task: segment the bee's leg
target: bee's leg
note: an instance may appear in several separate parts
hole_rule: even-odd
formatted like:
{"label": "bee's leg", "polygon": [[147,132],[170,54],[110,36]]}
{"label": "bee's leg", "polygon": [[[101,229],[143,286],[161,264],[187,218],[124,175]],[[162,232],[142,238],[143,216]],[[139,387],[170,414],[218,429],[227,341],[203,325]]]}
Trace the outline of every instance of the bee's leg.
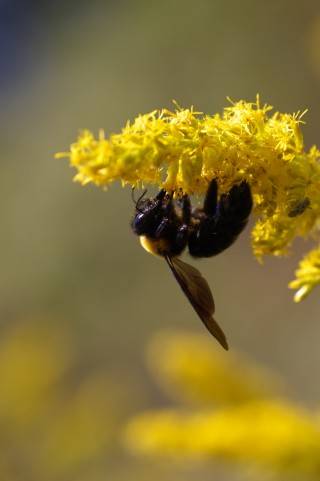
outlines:
{"label": "bee's leg", "polygon": [[217,206],[218,198],[218,187],[217,182],[214,178],[210,183],[204,200],[203,211],[206,215],[211,216],[215,215]]}
{"label": "bee's leg", "polygon": [[166,202],[166,204],[163,204],[162,209],[161,216],[159,216],[159,221],[154,232],[154,238],[156,239],[167,238],[171,236],[173,227],[173,221],[175,218],[175,214],[173,201],[171,196]]}
{"label": "bee's leg", "polygon": [[222,195],[219,201],[217,212],[217,218],[229,223],[237,224],[237,223],[241,224],[248,219],[251,212],[253,203],[252,198],[251,192],[249,184],[245,181],[244,181],[239,184],[232,187],[230,191],[226,194]]}
{"label": "bee's leg", "polygon": [[176,213],[172,199],[170,199],[164,211],[164,215],[155,233],[155,239],[164,239],[168,241],[168,250],[167,254],[171,256],[176,256],[182,253],[187,244],[189,232],[189,226],[191,218],[191,205],[189,197],[186,194],[181,201],[182,217],[180,218]]}
{"label": "bee's leg", "polygon": [[209,257],[214,254],[211,253],[213,248],[216,244],[215,227],[215,221],[214,217],[204,216],[198,223],[193,226],[191,232],[189,236],[188,242],[189,252],[191,256],[196,257]]}
{"label": "bee's leg", "polygon": [[200,221],[207,216],[213,217],[216,213],[217,205],[218,204],[217,200],[218,188],[217,182],[214,178],[210,183],[205,197],[203,206],[202,208],[196,207],[192,209],[192,219],[196,221]]}
{"label": "bee's leg", "polygon": [[172,229],[170,219],[167,217],[163,217],[160,222],[158,226],[156,228],[153,236],[156,240],[157,239],[168,237]]}
{"label": "bee's leg", "polygon": [[206,216],[200,222],[193,227],[193,230],[189,237],[189,250],[191,255],[195,257],[208,257],[216,255],[231,246],[245,226],[248,220],[252,207],[252,198],[250,188],[246,182],[242,182],[241,184],[234,186],[228,193],[221,196],[216,209],[216,213],[214,217]]}
{"label": "bee's leg", "polygon": [[217,214],[217,231],[230,231],[229,235],[235,239],[242,231],[245,227],[252,209],[253,204],[251,192],[249,184],[244,181],[237,185],[233,186],[229,192],[221,197],[218,205]]}
{"label": "bee's leg", "polygon": [[182,223],[186,225],[189,225],[191,220],[191,205],[190,198],[188,195],[184,195],[182,199]]}
{"label": "bee's leg", "polygon": [[177,227],[172,240],[172,255],[176,256],[182,253],[186,246],[187,246],[189,233],[189,229],[191,218],[191,204],[190,199],[188,195],[184,195],[182,199],[182,223]]}

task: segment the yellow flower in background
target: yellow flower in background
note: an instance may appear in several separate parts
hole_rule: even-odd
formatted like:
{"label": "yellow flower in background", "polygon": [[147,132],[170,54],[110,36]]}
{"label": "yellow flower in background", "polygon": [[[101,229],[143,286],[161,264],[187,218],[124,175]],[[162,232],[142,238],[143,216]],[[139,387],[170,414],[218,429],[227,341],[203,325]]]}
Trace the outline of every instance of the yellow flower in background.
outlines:
{"label": "yellow flower in background", "polygon": [[166,381],[167,388],[176,383],[176,389],[180,389],[180,397],[186,401],[198,401],[198,407],[187,406],[150,411],[135,416],[128,424],[125,430],[124,439],[128,448],[135,453],[144,456],[148,455],[153,458],[170,457],[184,462],[197,459],[221,461],[229,465],[237,463],[244,468],[252,467],[277,476],[281,479],[284,474],[294,475],[298,479],[311,479],[318,480],[320,476],[320,425],[316,414],[310,412],[279,396],[277,379],[273,382],[272,375],[256,365],[242,360],[242,356],[238,355],[230,360],[228,355],[215,349],[212,343],[210,350],[207,337],[190,333],[167,332],[159,334],[149,347],[148,358],[153,370],[159,373],[161,382]]}
{"label": "yellow flower in background", "polygon": [[[38,464],[43,471],[48,470],[51,474],[55,473],[60,475],[72,469],[82,466],[86,463],[106,456],[106,452],[110,449],[111,439],[113,435],[118,416],[116,396],[116,391],[105,373],[94,373],[89,380],[85,378],[67,399],[59,400],[55,407],[55,412],[48,416],[44,426],[49,435],[43,437],[41,445],[38,449]],[[114,399],[110,394],[111,390]]]}
{"label": "yellow flower in background", "polygon": [[154,377],[170,395],[189,402],[204,405],[221,405],[245,403],[249,401],[254,401],[272,397],[275,393],[283,390],[279,380],[265,369],[252,364],[238,353],[231,352],[227,354],[219,349],[214,349],[211,338],[195,333],[184,333],[180,331],[169,330],[158,333],[150,343],[147,352],[147,362]]}
{"label": "yellow flower in background", "polygon": [[197,459],[201,458],[214,459],[230,463],[240,462],[249,465],[254,465],[280,473],[290,472],[302,476],[319,476],[320,470],[320,426],[315,423],[311,415],[301,409],[286,403],[275,401],[267,402],[254,402],[239,406],[221,409],[216,411],[191,412],[180,410],[168,410],[146,413],[136,417],[128,427],[126,434],[126,441],[133,451],[144,455],[173,457],[179,459]]}
{"label": "yellow flower in background", "polygon": [[[222,114],[208,115],[190,109],[158,110],[137,117],[132,123],[128,122],[121,132],[106,139],[102,130],[97,138],[88,130],[81,132],[77,141],[71,145],[69,152],[59,153],[56,157],[67,157],[78,172],[74,179],[83,185],[92,182],[99,186],[105,187],[116,180],[133,186],[156,185],[179,196],[184,192],[190,194],[204,194],[211,179],[217,179],[221,193],[228,191],[232,185],[246,179],[252,190],[256,223],[252,231],[252,244],[254,253],[259,260],[266,254],[278,256],[287,254],[295,237],[317,236],[320,214],[320,151],[315,147],[305,151],[301,128],[303,112],[291,115],[276,112],[271,116],[271,106],[261,105],[258,96],[255,103],[240,101],[225,108]],[[319,282],[310,281],[309,276],[299,275],[305,295]],[[304,297],[298,295],[296,301]]]}
{"label": "yellow flower in background", "polygon": [[47,411],[50,401],[55,400],[54,395],[57,385],[65,375],[70,366],[72,355],[62,335],[58,330],[39,323],[30,322],[27,326],[17,326],[11,329],[8,334],[2,337],[0,344],[0,375],[2,396],[0,396],[0,422],[10,424],[11,429],[24,430]]}
{"label": "yellow flower in background", "polygon": [[[1,381],[0,414],[1,429],[0,440],[2,447],[0,458],[0,480],[21,479],[53,480],[79,479],[89,464],[103,464],[113,448],[121,416],[125,410],[128,396],[127,385],[119,385],[118,378],[103,367],[90,369],[77,354],[75,345],[66,326],[41,319],[37,322],[32,321],[10,325],[2,334],[0,342],[0,377]],[[132,406],[132,395],[130,401]]]}

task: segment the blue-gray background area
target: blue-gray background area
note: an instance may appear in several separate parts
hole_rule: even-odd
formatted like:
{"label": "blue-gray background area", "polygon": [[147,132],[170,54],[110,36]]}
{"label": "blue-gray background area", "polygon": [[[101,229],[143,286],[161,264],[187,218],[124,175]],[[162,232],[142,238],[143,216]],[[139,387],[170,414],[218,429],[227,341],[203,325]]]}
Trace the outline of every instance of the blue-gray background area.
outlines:
{"label": "blue-gray background area", "polygon": [[[96,132],[102,127],[107,134],[118,132],[128,119],[157,108],[171,108],[173,98],[182,106],[194,105],[197,110],[210,114],[221,110],[227,103],[226,97],[254,101],[257,93],[277,110],[288,113],[309,108],[303,130],[307,147],[320,143],[320,2],[235,0],[117,1],[53,1],[1,0],[0,5],[0,201],[1,228],[0,324],[4,340],[15,327],[35,322],[66,332],[78,366],[68,383],[69,388],[84,373],[102,371],[124,384],[130,379],[127,395],[129,400],[135,390],[135,406],[124,409],[123,424],[129,413],[169,403],[144,367],[144,351],[149,339],[161,328],[172,327],[204,332],[202,325],[180,292],[165,264],[144,252],[129,229],[133,208],[130,189],[113,184],[106,192],[94,186],[83,187],[72,182],[73,172],[66,161],[53,159],[55,151],[66,151],[82,127]],[[250,247],[249,227],[235,245],[218,257],[197,263],[214,291],[217,318],[226,332],[232,349],[242,351],[255,362],[264,364],[286,380],[292,398],[312,407],[320,403],[320,385],[313,381],[318,377],[320,328],[318,291],[314,292],[303,304],[295,305],[286,284],[292,279],[298,261],[310,245],[303,241],[296,241],[291,258],[267,259],[262,267],[254,260]],[[120,445],[94,458],[84,471],[81,463],[53,477],[49,472],[34,472],[31,459],[27,456],[20,471],[11,467],[21,460],[19,448],[13,442],[8,471],[13,480],[78,479],[92,481],[103,479],[142,479],[154,475],[154,466],[128,457]],[[213,471],[221,479],[241,479],[218,465],[191,465],[186,464],[161,470],[161,480],[212,479]]]}

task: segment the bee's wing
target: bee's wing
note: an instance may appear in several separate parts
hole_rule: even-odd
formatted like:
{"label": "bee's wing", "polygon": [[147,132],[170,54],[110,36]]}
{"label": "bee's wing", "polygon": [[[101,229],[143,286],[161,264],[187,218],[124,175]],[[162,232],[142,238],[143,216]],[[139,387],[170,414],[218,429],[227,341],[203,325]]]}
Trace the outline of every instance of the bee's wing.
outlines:
{"label": "bee's wing", "polygon": [[182,261],[178,258],[172,258],[168,256],[165,256],[166,261],[174,275],[182,290],[199,316],[202,321],[210,332],[227,351],[228,349],[228,344],[224,333],[212,316],[215,310],[214,302],[210,288],[207,282],[198,270],[192,266]]}

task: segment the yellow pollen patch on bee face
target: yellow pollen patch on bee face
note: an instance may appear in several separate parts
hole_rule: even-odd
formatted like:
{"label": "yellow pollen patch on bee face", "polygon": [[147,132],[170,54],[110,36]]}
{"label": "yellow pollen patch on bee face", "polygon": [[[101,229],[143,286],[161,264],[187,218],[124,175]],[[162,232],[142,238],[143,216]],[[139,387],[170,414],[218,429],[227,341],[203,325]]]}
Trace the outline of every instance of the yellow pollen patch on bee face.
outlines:
{"label": "yellow pollen patch on bee face", "polygon": [[158,256],[163,256],[170,253],[170,249],[168,240],[164,239],[152,239],[146,236],[140,236],[140,241],[141,245],[145,250],[151,254]]}

